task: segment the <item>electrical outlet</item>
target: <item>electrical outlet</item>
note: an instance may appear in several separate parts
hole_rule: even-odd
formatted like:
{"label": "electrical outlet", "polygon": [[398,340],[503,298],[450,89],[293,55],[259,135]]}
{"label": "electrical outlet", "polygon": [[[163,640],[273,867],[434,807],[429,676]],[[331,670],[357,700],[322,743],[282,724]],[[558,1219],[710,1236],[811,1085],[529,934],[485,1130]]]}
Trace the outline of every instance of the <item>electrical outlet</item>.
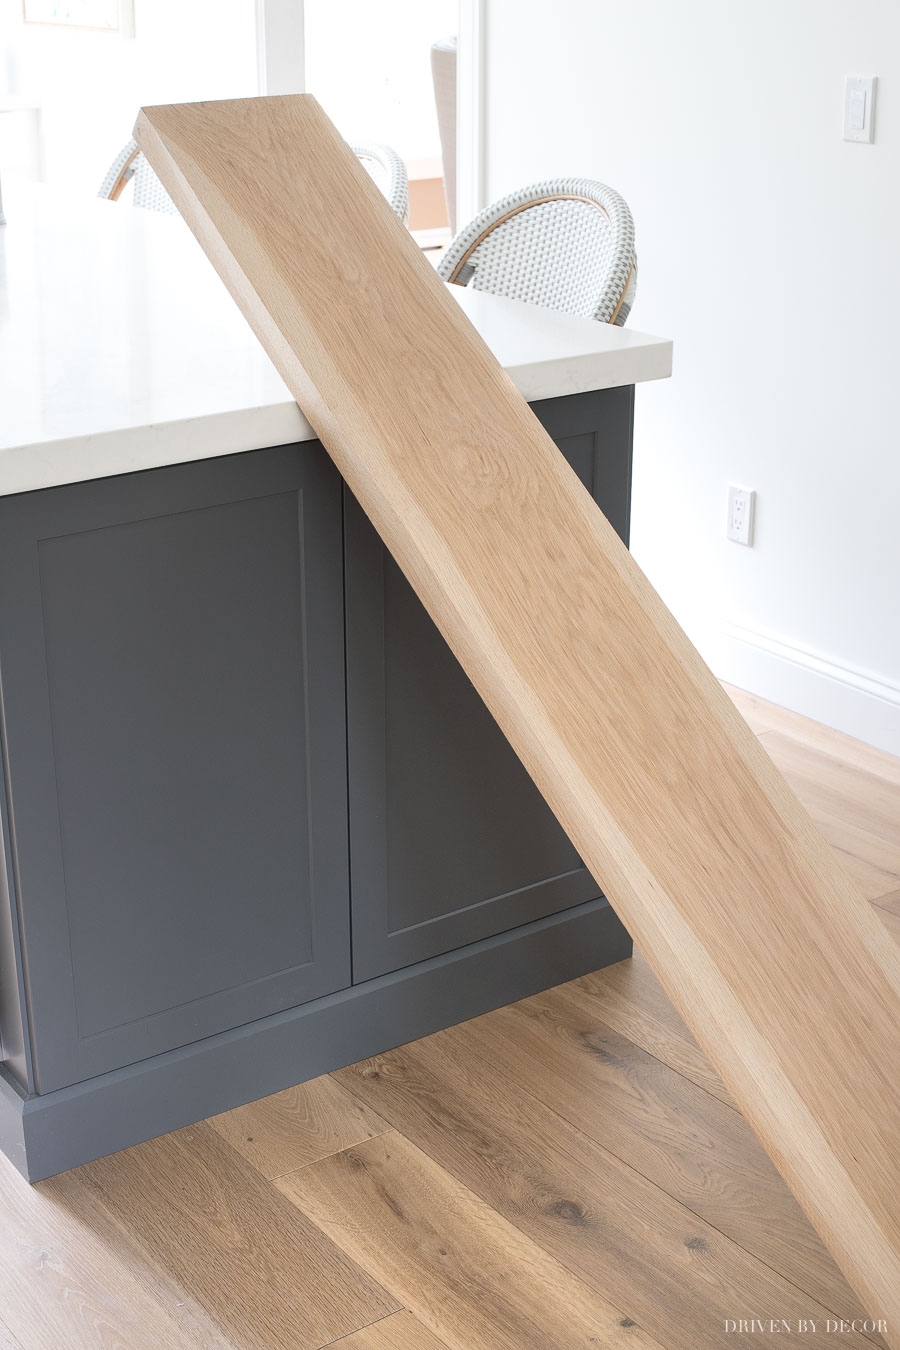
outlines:
{"label": "electrical outlet", "polygon": [[753,522],[756,491],[731,484],[728,489],[728,504],[727,535],[728,539],[746,546],[752,546]]}

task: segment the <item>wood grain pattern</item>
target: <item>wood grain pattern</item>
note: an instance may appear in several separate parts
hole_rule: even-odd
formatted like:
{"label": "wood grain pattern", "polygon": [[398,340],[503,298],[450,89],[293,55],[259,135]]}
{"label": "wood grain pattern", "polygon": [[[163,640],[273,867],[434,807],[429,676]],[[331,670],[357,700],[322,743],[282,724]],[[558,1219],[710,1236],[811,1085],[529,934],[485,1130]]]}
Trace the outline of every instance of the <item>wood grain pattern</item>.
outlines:
{"label": "wood grain pattern", "polygon": [[[514,1048],[495,1091],[497,1054],[519,1040],[534,1050],[549,1002],[555,1005],[552,1045],[568,1066],[559,1019],[595,1030],[616,1019],[615,1058],[625,1070],[640,1051],[627,1049],[627,1027],[649,1052],[713,1094],[718,1080],[702,1056],[641,956],[539,997],[544,1012],[526,1000],[503,1012],[510,1032],[487,1038],[469,1033],[490,1021],[453,1029],[410,1047],[419,1062],[411,1084],[391,1055],[389,1076],[344,1074],[344,1096],[359,1093],[412,1132],[426,1151],[429,1138],[445,1148],[444,1165],[501,1207],[507,1219],[570,1266],[582,1260],[583,1280],[612,1302],[623,1281],[634,1231],[616,1219],[621,1197],[608,1172],[588,1173],[609,1143],[622,1149],[621,1134],[593,1143],[602,1125],[631,1109],[616,1085],[620,1066],[606,1057],[567,1076],[554,1071],[536,1048],[542,1071],[531,1070]],[[74,1171],[30,1189],[10,1167],[0,1178],[0,1314],[15,1319],[15,1334],[6,1328],[9,1350],[109,1350],[115,1345],[131,1350],[139,1317],[139,1345],[167,1350],[244,1350],[241,1334],[225,1335],[180,1280],[179,1262],[165,1260],[141,1239],[141,1225],[117,1220],[85,1177]],[[724,1124],[706,1109],[705,1095],[648,1092],[642,1072],[636,1085],[630,1160],[641,1179],[632,1191],[647,1231],[669,1235],[653,1243],[646,1272],[639,1268],[633,1279],[649,1303],[655,1293],[663,1339],[674,1350],[696,1349],[701,1324],[707,1347],[732,1342],[715,1323],[720,1306],[710,1294],[721,1272],[721,1254],[703,1256],[695,1244],[685,1266],[687,1235],[703,1239],[705,1228],[690,1232],[665,1190],[700,1179],[680,1177],[681,1158],[691,1165],[681,1141],[700,1136],[693,1163],[719,1177],[726,1162],[736,1169],[762,1220],[779,1212],[765,1177],[755,1180],[760,1153],[744,1130],[748,1157],[740,1157],[733,1105]],[[389,1315],[329,1344],[329,1350],[449,1350],[407,1312]],[[757,1283],[758,1262],[724,1267],[736,1302],[758,1313],[782,1295],[767,1282]],[[538,1134],[535,1153],[509,1121],[527,1092],[570,1128]],[[759,721],[819,750],[829,730],[757,700]],[[240,1245],[234,1262],[219,1252],[223,1286],[231,1279],[236,1302],[244,1297],[244,1280],[269,1280],[268,1268],[249,1269]],[[246,1183],[250,1210],[259,1213],[261,1176],[239,1161],[227,1174],[234,1207],[242,1205]],[[843,782],[837,812],[857,819],[870,785],[854,778]],[[171,1222],[180,1228],[185,1248],[202,1241],[203,1214],[171,1210]],[[273,1131],[273,1148],[280,1148],[286,1121],[280,1110],[257,1121]],[[900,917],[900,892],[880,896],[875,912]],[[868,748],[851,741],[846,764],[868,766]],[[796,1285],[806,1278],[792,1253],[780,1273]],[[459,1151],[449,1149],[447,1131],[463,1130]],[[587,1217],[581,1224],[574,1208],[558,1202],[574,1198]],[[565,1194],[573,1168],[582,1190]],[[666,1102],[678,1101],[679,1119],[672,1121]],[[668,1306],[672,1290],[691,1290]],[[193,1261],[184,1264],[187,1283],[193,1281]],[[752,1215],[745,1238],[757,1240]],[[578,1133],[585,1136],[576,1155],[571,1148]],[[604,1236],[598,1238],[609,1212],[614,1217]],[[510,1088],[508,1070],[522,1080]],[[264,1262],[279,1256],[266,1246]],[[828,1342],[847,1344],[837,1333]],[[541,1219],[556,1201],[555,1214]],[[171,1183],[181,1185],[176,1167]]]}
{"label": "wood grain pattern", "polygon": [[757,734],[773,731],[778,731],[799,741],[811,751],[821,751],[852,767],[885,779],[900,787],[900,758],[839,731],[729,684],[724,684],[723,689]]}
{"label": "wood grain pattern", "polygon": [[[884,893],[885,888],[893,886],[896,876],[883,865],[886,851],[884,845],[875,840],[867,841],[850,825],[842,826],[834,818],[827,820],[820,817],[819,824],[834,849],[836,859],[865,900],[874,901]],[[865,854],[870,842],[874,844],[874,857],[868,859]]]}
{"label": "wood grain pattern", "polygon": [[900,1335],[900,1124],[894,1071],[900,1059],[900,954],[765,753],[534,417],[314,100],[296,96],[144,109],[135,130],[139,143],[209,255],[342,473],[519,755],[872,1315],[888,1319]]}
{"label": "wood grain pattern", "polygon": [[778,731],[770,731],[760,737],[761,743],[809,811],[836,853],[839,860],[867,899],[872,899],[896,887],[900,879],[900,785],[881,775],[848,762]]}
{"label": "wood grain pattern", "polygon": [[893,909],[877,906],[878,915],[889,933],[896,943],[900,943],[900,915]]}
{"label": "wood grain pattern", "polygon": [[888,894],[880,896],[874,902],[878,907],[887,909],[900,916],[900,889],[899,889]]}
{"label": "wood grain pattern", "polygon": [[896,864],[900,869],[900,785],[884,776],[853,764],[819,748],[801,743],[796,737],[773,730],[758,739],[788,778],[795,778],[816,795],[811,799],[832,814],[893,846]]}
{"label": "wood grain pattern", "polygon": [[622,1034],[646,1051],[736,1111],[737,1106],[645,961],[635,952],[634,957],[580,978],[572,984],[581,995],[591,1001],[594,1015],[612,1029]]}
{"label": "wood grain pattern", "polygon": [[252,1164],[261,1175],[270,1179],[363,1141],[389,1128],[385,1122],[340,1087],[334,1079],[326,1075],[210,1118],[207,1123]]}
{"label": "wood grain pattern", "polygon": [[[812,1295],[797,1288],[541,1102],[527,1095],[513,1078],[495,1073],[495,1060],[485,1061],[459,1041],[461,1026],[346,1069],[338,1076],[394,1123],[401,1134],[591,1288],[630,1315],[667,1350],[719,1350],[727,1319],[753,1316],[751,1309],[778,1308],[780,1318],[815,1320],[820,1326],[820,1336],[796,1340],[825,1350],[831,1339],[821,1333],[827,1312]],[[303,1188],[306,1170],[278,1181],[293,1195],[293,1177]],[[388,1281],[388,1287],[403,1301],[408,1295]],[[853,1342],[858,1348],[872,1344],[859,1334]],[[440,1222],[436,1207],[426,1221]]]}
{"label": "wood grain pattern", "polygon": [[153,1262],[176,1274],[180,1283],[217,1323],[227,1340],[244,1350],[314,1350],[397,1309],[399,1305],[289,1204],[210,1128],[203,1124],[180,1130],[76,1169],[72,1174],[92,1187],[106,1208]]}
{"label": "wood grain pattern", "polygon": [[156,1350],[233,1350],[221,1331],[175,1287],[152,1271],[131,1260],[129,1252],[121,1246],[96,1201],[88,1194],[72,1205],[70,1188],[52,1182],[30,1187],[6,1159],[0,1155],[0,1309],[14,1344],[26,1350],[147,1350],[149,1344]]}
{"label": "wood grain pattern", "polygon": [[338,1245],[404,1302],[428,1328],[434,1328],[453,1350],[587,1350],[596,1346],[651,1350],[656,1344],[627,1314],[609,1304],[403,1137],[392,1132],[278,1180],[275,1184]]}
{"label": "wood grain pattern", "polygon": [[564,986],[461,1025],[453,1041],[455,1054],[465,1050],[493,1076],[502,1075],[531,1095],[548,1102],[568,1121],[699,1216],[846,1320],[865,1317],[861,1306],[764,1151],[741,1116],[589,1015],[577,992]]}
{"label": "wood grain pattern", "polygon": [[326,1350],[448,1350],[446,1342],[438,1339],[408,1310],[403,1310],[334,1343]]}
{"label": "wood grain pattern", "polygon": [[0,1322],[0,1350],[22,1350],[21,1344],[14,1338],[9,1330],[4,1323]]}

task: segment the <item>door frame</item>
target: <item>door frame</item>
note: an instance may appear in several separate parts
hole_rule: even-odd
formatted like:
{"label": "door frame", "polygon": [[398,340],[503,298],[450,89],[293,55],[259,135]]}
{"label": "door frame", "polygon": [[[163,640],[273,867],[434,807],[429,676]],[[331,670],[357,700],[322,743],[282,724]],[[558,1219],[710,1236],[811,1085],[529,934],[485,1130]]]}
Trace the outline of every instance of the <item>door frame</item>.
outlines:
{"label": "door frame", "polygon": [[458,228],[471,220],[487,203],[486,97],[487,93],[487,0],[459,0],[457,71],[457,222]]}
{"label": "door frame", "polygon": [[[487,0],[458,0],[457,115],[457,222],[467,223],[486,203],[487,177],[486,129],[486,40]],[[305,45],[304,0],[256,0],[257,65],[259,93],[272,95],[305,92]]]}
{"label": "door frame", "polygon": [[255,0],[258,86],[259,95],[276,95],[305,92],[305,45],[304,0]]}

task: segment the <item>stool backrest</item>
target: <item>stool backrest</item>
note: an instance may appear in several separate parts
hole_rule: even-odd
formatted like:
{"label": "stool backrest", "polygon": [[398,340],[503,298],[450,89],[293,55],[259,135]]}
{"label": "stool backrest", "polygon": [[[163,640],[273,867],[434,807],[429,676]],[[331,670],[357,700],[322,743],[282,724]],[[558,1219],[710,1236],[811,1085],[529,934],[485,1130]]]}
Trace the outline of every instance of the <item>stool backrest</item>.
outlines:
{"label": "stool backrest", "polygon": [[[122,149],[109,167],[98,192],[99,197],[117,201],[130,180],[134,182],[132,202],[133,206],[173,214],[178,210],[133,139]],[[351,147],[380,189],[397,215],[405,222],[409,215],[407,170],[404,161],[391,147],[376,143],[357,143]]]}
{"label": "stool backrest", "polygon": [[621,326],[625,323],[633,302],[637,273],[633,220],[625,200],[611,188],[591,179],[559,179],[528,186],[503,198],[486,208],[454,238],[437,267],[444,280]]}

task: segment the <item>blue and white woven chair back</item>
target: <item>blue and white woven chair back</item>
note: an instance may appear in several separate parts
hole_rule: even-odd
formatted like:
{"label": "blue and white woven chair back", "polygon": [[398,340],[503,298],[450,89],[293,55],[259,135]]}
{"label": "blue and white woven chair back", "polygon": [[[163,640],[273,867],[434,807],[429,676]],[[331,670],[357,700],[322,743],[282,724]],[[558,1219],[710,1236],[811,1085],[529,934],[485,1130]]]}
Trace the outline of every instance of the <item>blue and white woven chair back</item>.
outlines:
{"label": "blue and white woven chair back", "polygon": [[602,183],[585,179],[561,179],[542,182],[516,191],[486,208],[454,238],[438,265],[438,274],[447,281],[622,327],[633,305],[637,278],[633,217],[620,194]]}

